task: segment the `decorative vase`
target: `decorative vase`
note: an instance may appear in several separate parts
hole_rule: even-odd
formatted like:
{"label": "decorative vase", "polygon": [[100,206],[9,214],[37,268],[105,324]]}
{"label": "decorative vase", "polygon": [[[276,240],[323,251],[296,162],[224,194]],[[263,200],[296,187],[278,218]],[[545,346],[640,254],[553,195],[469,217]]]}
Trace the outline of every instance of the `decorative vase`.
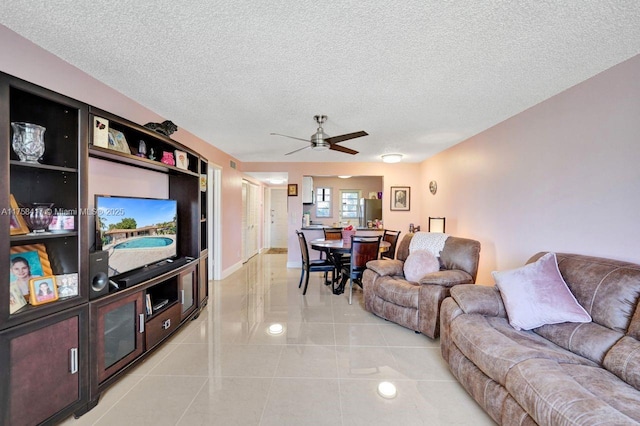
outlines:
{"label": "decorative vase", "polygon": [[22,162],[37,163],[44,153],[45,149],[44,140],[44,135],[46,128],[35,124],[23,122],[10,122],[13,130],[12,147]]}
{"label": "decorative vase", "polygon": [[25,221],[31,230],[35,233],[46,232],[53,219],[53,212],[52,208],[54,204],[52,203],[32,203],[25,209],[29,213],[23,216]]}
{"label": "decorative vase", "polygon": [[172,152],[163,151],[163,156],[162,154],[161,162],[168,165],[175,166],[175,160]]}

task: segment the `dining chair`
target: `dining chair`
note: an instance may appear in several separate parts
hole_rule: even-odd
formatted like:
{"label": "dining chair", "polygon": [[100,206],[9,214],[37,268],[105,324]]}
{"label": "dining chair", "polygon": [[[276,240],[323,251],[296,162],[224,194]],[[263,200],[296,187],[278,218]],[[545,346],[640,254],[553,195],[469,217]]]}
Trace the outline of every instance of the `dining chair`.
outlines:
{"label": "dining chair", "polygon": [[[323,228],[325,240],[342,240],[342,230],[334,228]],[[340,266],[341,266],[349,262],[349,254],[343,254],[340,258]],[[336,281],[340,270],[336,269],[333,274],[334,282]],[[325,282],[327,282],[327,274],[325,274]],[[329,253],[327,253],[327,258],[329,257]]]}
{"label": "dining chair", "polygon": [[335,264],[329,260],[325,259],[310,260],[308,247],[304,233],[296,230],[301,251],[302,262],[300,282],[298,287],[300,288],[306,273],[305,286],[304,284],[303,295],[307,294],[306,293],[309,281],[309,274],[312,272],[325,272],[325,277],[328,272],[335,274]]}
{"label": "dining chair", "polygon": [[395,255],[396,247],[401,231],[385,230],[382,237],[382,241],[386,241],[390,243],[390,246],[388,250],[381,253],[381,258],[395,259]]}
{"label": "dining chair", "polygon": [[351,256],[349,264],[343,267],[343,272],[349,279],[350,283],[349,300],[349,304],[352,304],[352,295],[354,282],[362,287],[362,275],[365,269],[368,261],[378,259],[380,243],[382,236],[351,236]]}
{"label": "dining chair", "polygon": [[342,230],[340,229],[325,228],[323,229],[324,233],[324,236],[325,240],[338,240],[342,239]]}

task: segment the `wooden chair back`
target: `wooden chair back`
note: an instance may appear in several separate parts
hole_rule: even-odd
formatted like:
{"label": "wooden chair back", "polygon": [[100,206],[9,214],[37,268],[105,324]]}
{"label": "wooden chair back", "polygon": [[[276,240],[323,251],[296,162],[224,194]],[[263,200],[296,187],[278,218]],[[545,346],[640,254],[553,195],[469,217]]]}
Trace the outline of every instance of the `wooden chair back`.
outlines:
{"label": "wooden chair back", "polygon": [[381,253],[381,258],[395,259],[395,255],[397,243],[400,235],[401,231],[385,230],[383,235],[382,240],[390,243],[390,248],[386,251]]}

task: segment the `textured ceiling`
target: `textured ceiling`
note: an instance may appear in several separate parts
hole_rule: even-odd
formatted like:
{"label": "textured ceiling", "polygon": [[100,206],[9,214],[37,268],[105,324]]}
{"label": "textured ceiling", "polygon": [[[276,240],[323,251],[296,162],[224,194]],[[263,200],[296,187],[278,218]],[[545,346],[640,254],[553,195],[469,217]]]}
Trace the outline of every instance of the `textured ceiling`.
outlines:
{"label": "textured ceiling", "polygon": [[[131,0],[54,1],[0,0],[0,23],[242,161],[379,161],[381,153],[399,152],[405,155],[404,161],[417,162],[482,131],[640,52],[640,1],[489,1],[471,0],[446,2],[422,0],[370,1],[293,1]],[[307,139],[317,129],[312,117],[317,114],[329,115],[323,130],[331,136],[365,129],[369,136],[344,142],[344,146],[360,151],[358,155],[307,150],[286,157],[285,153],[303,147],[306,142],[269,135],[272,131]]]}

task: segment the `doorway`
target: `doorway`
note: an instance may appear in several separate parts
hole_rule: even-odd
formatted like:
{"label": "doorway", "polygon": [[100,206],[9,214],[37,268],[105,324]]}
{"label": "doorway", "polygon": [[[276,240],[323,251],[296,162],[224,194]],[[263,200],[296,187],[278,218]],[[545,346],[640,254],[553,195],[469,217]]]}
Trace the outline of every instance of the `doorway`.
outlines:
{"label": "doorway", "polygon": [[269,232],[270,236],[269,241],[270,248],[287,248],[288,240],[287,234],[288,230],[287,201],[287,193],[285,188],[269,188],[270,193]]}
{"label": "doorway", "polygon": [[243,263],[247,261],[252,257],[258,253],[259,225],[259,211],[258,186],[243,179],[242,186],[242,201],[243,205],[242,216],[242,223]]}

